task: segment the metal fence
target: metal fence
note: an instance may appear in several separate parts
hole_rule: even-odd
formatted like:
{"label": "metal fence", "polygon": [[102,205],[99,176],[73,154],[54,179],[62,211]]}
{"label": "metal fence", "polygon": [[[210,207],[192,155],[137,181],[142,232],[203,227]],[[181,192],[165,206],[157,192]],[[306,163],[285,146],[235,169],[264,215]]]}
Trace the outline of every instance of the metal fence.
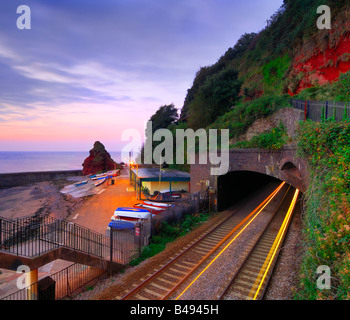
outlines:
{"label": "metal fence", "polygon": [[94,268],[76,263],[60,271],[42,279],[35,283],[0,299],[3,300],[59,300],[71,295],[81,288],[87,285],[94,280],[106,273],[106,270]]}
{"label": "metal fence", "polygon": [[160,225],[165,221],[170,224],[179,222],[185,215],[193,214],[201,212],[205,210],[209,207],[209,196],[208,191],[196,192],[198,193],[190,194],[188,197],[182,198],[174,203],[174,206],[168,208],[164,211],[157,215],[152,219],[152,235],[158,230]]}
{"label": "metal fence", "polygon": [[304,119],[310,119],[316,121],[320,121],[330,119],[337,121],[342,121],[350,118],[350,103],[346,102],[324,101],[320,101],[306,100],[308,101],[301,100],[291,99],[291,103],[294,108],[304,111]]}
{"label": "metal fence", "polygon": [[[173,206],[148,221],[136,224],[133,228],[119,229],[113,229],[109,237],[65,220],[59,220],[46,216],[25,217],[14,220],[0,218],[0,250],[20,256],[33,257],[40,255],[60,247],[65,247],[95,256],[110,262],[109,266],[124,266],[134,259],[141,255],[142,248],[148,245],[151,235],[157,228],[158,223],[165,221],[172,223],[178,222],[186,215],[201,212],[208,208],[209,202],[208,191],[192,194],[175,202]],[[98,269],[76,263],[40,281],[1,299],[8,300],[26,300],[61,299],[71,294],[78,289],[110,270]]]}
{"label": "metal fence", "polygon": [[[53,249],[63,246],[100,257],[109,262],[109,270],[96,268],[76,263],[36,283],[0,299],[2,300],[40,300],[61,299],[71,294],[91,281],[108,272],[111,273],[121,269],[132,260],[138,257],[141,253],[143,246],[148,245],[148,241],[150,236],[150,221],[136,226],[141,229],[138,237],[135,233],[135,228],[127,229],[116,229],[111,233],[112,237],[105,236],[94,232],[88,229],[70,223],[66,221],[57,220],[46,217],[44,219],[40,219],[43,224],[35,223],[39,221],[35,217],[30,225],[29,219],[14,221],[2,219],[0,223],[2,225],[1,238],[1,251],[5,251],[19,255],[32,257],[36,255],[43,254]],[[49,282],[51,289],[44,290],[40,287],[46,287],[49,285],[44,281]],[[52,292],[52,283],[54,288]]]}
{"label": "metal fence", "polygon": [[118,263],[122,265],[127,265],[131,261],[141,255],[142,248],[148,245],[151,234],[150,233],[150,221],[145,221],[141,223],[137,223],[133,228],[120,229],[116,229],[112,228],[110,231],[111,255],[111,260]]}
{"label": "metal fence", "polygon": [[20,218],[12,221],[0,217],[0,250],[20,256],[33,257],[41,255],[60,247],[64,247],[100,258],[109,260],[112,252],[113,262],[121,263],[119,262],[127,259],[121,256],[121,252],[115,245],[111,252],[110,238],[92,230],[65,220],[58,220],[48,216],[36,217]]}

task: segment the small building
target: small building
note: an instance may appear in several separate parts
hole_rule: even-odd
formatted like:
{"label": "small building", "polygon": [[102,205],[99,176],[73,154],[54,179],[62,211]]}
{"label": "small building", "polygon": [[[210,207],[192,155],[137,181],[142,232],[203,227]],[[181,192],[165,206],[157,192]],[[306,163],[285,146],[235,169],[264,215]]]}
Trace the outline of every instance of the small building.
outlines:
{"label": "small building", "polygon": [[142,190],[147,188],[150,195],[152,195],[156,192],[161,192],[163,193],[168,192],[170,193],[176,191],[183,191],[190,192],[190,174],[188,173],[173,169],[162,169],[155,167],[133,167],[130,172],[130,182],[135,188],[138,198],[141,199],[142,195],[141,189]]}

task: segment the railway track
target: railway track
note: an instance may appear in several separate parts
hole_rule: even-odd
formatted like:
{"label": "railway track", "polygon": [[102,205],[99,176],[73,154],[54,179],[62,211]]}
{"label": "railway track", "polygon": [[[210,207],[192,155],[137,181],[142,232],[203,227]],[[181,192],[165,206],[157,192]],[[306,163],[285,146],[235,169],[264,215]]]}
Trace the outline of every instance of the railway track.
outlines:
{"label": "railway track", "polygon": [[261,300],[267,288],[269,280],[272,274],[274,266],[278,257],[278,252],[283,244],[293,212],[300,191],[290,187],[280,205],[277,209],[273,217],[259,238],[251,248],[246,258],[238,270],[237,270],[219,298],[221,300]]}
{"label": "railway track", "polygon": [[[264,211],[269,204],[275,202],[275,207],[279,203],[284,196],[286,187],[285,183],[281,183],[269,196],[252,211],[243,218],[234,212],[223,221],[217,225],[208,232],[191,242],[184,250],[158,270],[153,273],[148,275],[142,282],[129,292],[120,298],[122,300],[163,300],[168,298],[173,295],[186,280],[203,266],[214,253],[234,237],[237,237],[260,213]],[[279,192],[283,189],[283,193]]]}

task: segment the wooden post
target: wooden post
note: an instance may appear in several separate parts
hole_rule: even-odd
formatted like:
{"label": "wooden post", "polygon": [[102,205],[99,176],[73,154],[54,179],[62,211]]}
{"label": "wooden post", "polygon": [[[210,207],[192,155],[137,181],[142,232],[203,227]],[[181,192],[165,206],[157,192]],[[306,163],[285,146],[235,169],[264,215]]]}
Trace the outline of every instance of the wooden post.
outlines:
{"label": "wooden post", "polygon": [[0,249],[2,246],[2,219],[0,219]]}
{"label": "wooden post", "polygon": [[208,212],[210,215],[210,193],[208,188],[208,205],[209,209],[208,207],[209,212]]}
{"label": "wooden post", "polygon": [[112,275],[112,271],[113,255],[113,227],[110,227],[110,263],[109,270],[110,276]]}
{"label": "wooden post", "polygon": [[142,237],[141,239],[142,231],[142,225],[140,221],[139,224],[139,257],[141,257],[142,251]]}
{"label": "wooden post", "polygon": [[38,269],[34,269],[36,270],[29,271],[26,275],[26,286],[28,287],[27,292],[27,294],[28,300],[37,300],[38,298],[38,288],[37,284],[38,280]]}

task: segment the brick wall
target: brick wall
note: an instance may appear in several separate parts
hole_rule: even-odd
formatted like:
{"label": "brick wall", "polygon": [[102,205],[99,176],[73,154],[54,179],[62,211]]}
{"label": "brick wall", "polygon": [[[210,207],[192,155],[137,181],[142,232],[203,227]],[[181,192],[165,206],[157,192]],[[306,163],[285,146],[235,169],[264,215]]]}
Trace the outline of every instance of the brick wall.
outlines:
{"label": "brick wall", "polygon": [[[278,151],[265,150],[259,149],[231,149],[229,152],[229,172],[238,171],[249,171],[256,172],[268,175],[286,182],[297,188],[304,193],[307,189],[309,178],[309,173],[306,161],[297,157],[296,154],[295,148],[291,147],[285,147]],[[206,164],[197,164],[191,165],[191,192],[197,192],[206,189],[206,181],[209,181],[209,186],[215,190],[213,201],[217,202],[217,176],[210,175],[211,164],[208,160]]]}

